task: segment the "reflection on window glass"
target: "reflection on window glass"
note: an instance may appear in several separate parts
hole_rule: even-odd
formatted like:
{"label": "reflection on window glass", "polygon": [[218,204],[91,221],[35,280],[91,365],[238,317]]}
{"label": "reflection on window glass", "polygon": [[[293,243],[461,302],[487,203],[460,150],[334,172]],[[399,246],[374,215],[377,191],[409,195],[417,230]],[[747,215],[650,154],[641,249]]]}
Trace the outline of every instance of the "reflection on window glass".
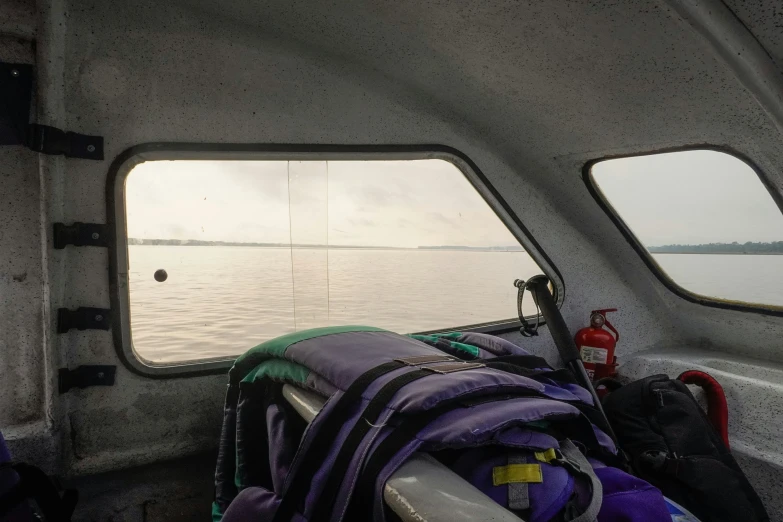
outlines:
{"label": "reflection on window glass", "polygon": [[783,223],[783,215],[757,175],[748,164],[729,154],[710,150],[692,150],[652,155],[605,160],[595,164],[591,170],[592,179],[608,202],[652,255],[657,263],[675,283],[690,291],[705,296],[756,304],[783,306]]}
{"label": "reflection on window glass", "polygon": [[125,182],[131,329],[134,351],[150,362],[170,362],[239,354],[264,340],[293,331],[328,325],[365,324],[403,333],[441,329],[508,319],[516,316],[516,291],[512,281],[542,272],[464,176],[453,164],[438,159],[393,161],[148,161],[135,166]]}

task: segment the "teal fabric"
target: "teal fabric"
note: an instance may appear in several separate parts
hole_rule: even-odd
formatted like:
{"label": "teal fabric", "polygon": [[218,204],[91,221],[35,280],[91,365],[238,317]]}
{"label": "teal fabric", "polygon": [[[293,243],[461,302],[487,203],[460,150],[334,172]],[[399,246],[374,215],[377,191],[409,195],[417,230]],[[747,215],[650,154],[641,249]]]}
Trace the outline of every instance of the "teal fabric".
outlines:
{"label": "teal fabric", "polygon": [[471,345],[455,341],[455,339],[461,338],[462,334],[458,332],[451,332],[449,333],[422,335],[410,335],[410,337],[423,342],[435,343],[439,340],[446,340],[453,349],[467,353],[475,357],[479,357],[479,348]]}
{"label": "teal fabric", "polygon": [[259,381],[264,378],[270,378],[274,380],[281,381],[299,383],[304,383],[310,373],[309,369],[301,365],[282,359],[270,359],[261,363],[252,370],[240,381],[246,383]]}
{"label": "teal fabric", "polygon": [[213,502],[212,505],[212,510],[211,514],[212,520],[214,522],[221,522],[223,514],[220,509],[217,503],[218,502]]}

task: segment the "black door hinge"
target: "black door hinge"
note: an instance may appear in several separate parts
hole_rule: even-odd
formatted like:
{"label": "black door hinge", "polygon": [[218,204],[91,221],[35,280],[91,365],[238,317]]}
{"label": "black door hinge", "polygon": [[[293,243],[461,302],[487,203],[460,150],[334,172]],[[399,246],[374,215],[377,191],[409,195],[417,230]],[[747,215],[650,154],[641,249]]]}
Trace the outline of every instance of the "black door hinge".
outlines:
{"label": "black door hinge", "polygon": [[62,368],[58,370],[58,384],[59,394],[67,393],[71,388],[77,387],[81,389],[92,386],[113,386],[115,382],[116,366],[112,365],[82,365],[73,370],[66,368]]}
{"label": "black door hinge", "polygon": [[33,66],[29,64],[16,64],[0,62],[0,145],[23,145],[37,152],[47,154],[62,154],[67,157],[97,160],[104,160],[104,141],[102,136],[90,136],[62,130],[54,127],[29,122],[33,87]]}
{"label": "black door hinge", "polygon": [[61,154],[73,158],[104,160],[104,148],[103,137],[80,134],[68,131],[63,131],[54,127],[37,124],[28,124],[26,133],[25,145],[34,151],[51,155],[57,155]]}
{"label": "black door hinge", "polygon": [[65,333],[74,328],[80,330],[94,329],[103,330],[109,330],[111,322],[111,309],[87,307],[80,307],[73,311],[66,308],[59,308],[57,319],[57,333]]}
{"label": "black door hinge", "polygon": [[24,144],[25,137],[30,115],[33,77],[33,66],[29,64],[13,64],[0,62],[0,145],[15,145]]}
{"label": "black door hinge", "polygon": [[53,228],[53,245],[55,249],[64,249],[66,245],[72,244],[79,247],[84,246],[91,246],[108,247],[111,233],[108,225],[102,224],[76,222],[71,225],[66,225],[62,223],[54,223]]}

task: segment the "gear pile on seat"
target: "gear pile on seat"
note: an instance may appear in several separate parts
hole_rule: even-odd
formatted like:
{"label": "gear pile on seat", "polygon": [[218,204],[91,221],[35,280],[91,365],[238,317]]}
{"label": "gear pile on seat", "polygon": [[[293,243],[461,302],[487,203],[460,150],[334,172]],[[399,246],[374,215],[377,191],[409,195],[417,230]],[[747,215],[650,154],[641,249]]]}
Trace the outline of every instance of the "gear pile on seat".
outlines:
{"label": "gear pile on seat", "polygon": [[[271,520],[277,522],[397,519],[383,501],[384,483],[416,451],[429,454],[503,507],[527,521],[671,521],[660,490],[625,472],[607,427],[588,390],[579,386],[568,371],[552,369],[544,360],[503,339],[476,333],[408,337],[370,327],[334,327],[298,332],[263,343],[240,357],[231,368],[216,475],[215,521]],[[309,425],[282,394],[286,384],[321,395],[326,403]]]}

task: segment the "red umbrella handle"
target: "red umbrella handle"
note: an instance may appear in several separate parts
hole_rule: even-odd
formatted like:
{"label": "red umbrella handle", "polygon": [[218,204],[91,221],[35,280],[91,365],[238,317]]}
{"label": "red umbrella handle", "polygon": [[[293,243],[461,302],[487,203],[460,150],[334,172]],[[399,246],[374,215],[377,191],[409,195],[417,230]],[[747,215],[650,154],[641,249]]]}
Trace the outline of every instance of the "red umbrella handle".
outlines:
{"label": "red umbrella handle", "polygon": [[707,398],[708,408],[707,415],[710,421],[723,440],[728,450],[729,448],[728,425],[728,411],[727,404],[724,392],[720,384],[713,377],[706,373],[701,371],[691,370],[682,373],[677,379],[684,383],[697,385],[704,390]]}

